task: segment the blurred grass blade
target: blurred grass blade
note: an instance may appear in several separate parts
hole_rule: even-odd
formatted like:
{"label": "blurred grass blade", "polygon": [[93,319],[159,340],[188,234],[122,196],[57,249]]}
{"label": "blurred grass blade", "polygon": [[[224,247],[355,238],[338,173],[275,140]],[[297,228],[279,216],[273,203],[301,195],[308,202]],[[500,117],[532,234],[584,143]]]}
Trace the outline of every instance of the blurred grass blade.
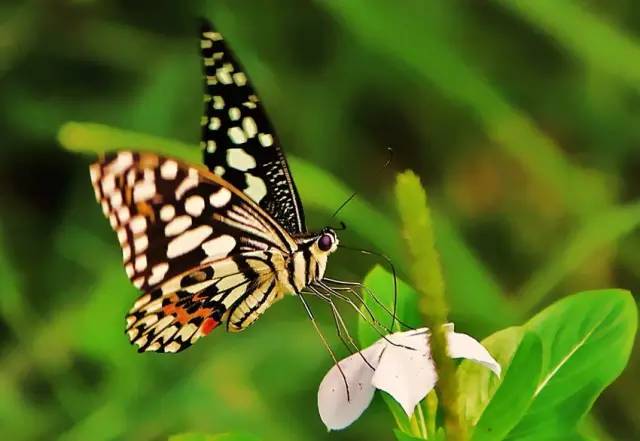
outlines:
{"label": "blurred grass blade", "polygon": [[588,4],[583,4],[573,1],[540,0],[528,1],[496,0],[502,5],[552,36],[556,42],[562,45],[576,57],[584,62],[592,69],[602,71],[628,82],[635,89],[640,91],[640,44],[632,36],[619,27],[605,21],[587,9]]}
{"label": "blurred grass blade", "polygon": [[7,248],[0,227],[0,313],[4,321],[11,326],[13,332],[19,337],[25,331],[24,326],[27,317],[27,310],[20,285],[19,272],[15,269],[6,252]]}
{"label": "blurred grass blade", "polygon": [[201,152],[197,147],[177,141],[131,131],[123,130],[97,123],[79,122],[68,122],[61,127],[58,134],[58,140],[62,146],[71,151],[96,154],[119,150],[128,149],[139,151],[149,151],[161,154],[173,156],[191,162],[201,162]]}
{"label": "blurred grass blade", "polygon": [[595,257],[597,252],[607,246],[615,246],[616,242],[626,235],[640,227],[640,201],[628,205],[615,207],[595,215],[586,220],[583,224],[568,241],[560,246],[558,254],[532,276],[521,289],[518,294],[524,311],[532,311],[548,297],[556,286],[573,271],[590,258]]}
{"label": "blurred grass blade", "polygon": [[322,3],[327,9],[345,22],[347,27],[366,45],[384,53],[395,62],[400,61],[413,69],[420,79],[436,86],[442,94],[471,111],[473,117],[479,120],[488,136],[507,153],[518,160],[521,166],[539,180],[538,185],[548,189],[549,194],[557,195],[570,212],[576,214],[588,213],[607,203],[610,197],[606,188],[588,176],[584,170],[571,164],[554,140],[538,129],[530,117],[512,105],[502,93],[488,82],[483,74],[470,66],[460,53],[450,42],[449,36],[439,33],[441,27],[434,24],[429,12],[429,2],[420,2],[400,8],[394,3],[382,1],[353,0],[349,1],[330,0]]}

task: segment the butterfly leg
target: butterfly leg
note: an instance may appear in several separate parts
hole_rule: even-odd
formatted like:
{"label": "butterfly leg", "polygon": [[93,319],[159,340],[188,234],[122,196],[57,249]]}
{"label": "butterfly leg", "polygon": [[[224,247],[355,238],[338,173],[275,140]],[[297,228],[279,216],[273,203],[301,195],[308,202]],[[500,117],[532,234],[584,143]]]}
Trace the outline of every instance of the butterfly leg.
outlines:
{"label": "butterfly leg", "polygon": [[343,379],[345,385],[347,398],[348,402],[350,399],[350,393],[348,384],[346,376],[334,353],[331,348],[326,339],[324,335],[320,329],[310,308],[307,302],[304,298],[302,292],[296,296],[300,299],[302,304],[306,312],[322,342],[325,347],[329,353],[334,363],[337,367]]}

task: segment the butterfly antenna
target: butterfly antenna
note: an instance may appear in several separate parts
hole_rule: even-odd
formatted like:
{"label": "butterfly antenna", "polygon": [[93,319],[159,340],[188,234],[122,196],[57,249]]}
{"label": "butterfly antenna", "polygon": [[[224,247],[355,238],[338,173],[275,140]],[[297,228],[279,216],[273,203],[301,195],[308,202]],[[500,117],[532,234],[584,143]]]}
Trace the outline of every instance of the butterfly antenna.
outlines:
{"label": "butterfly antenna", "polygon": [[[332,219],[337,216],[338,213],[352,200],[356,197],[358,193],[357,192],[353,192],[334,212],[331,217],[331,219]],[[389,155],[386,162],[385,163],[382,168],[382,170],[386,169],[391,163],[393,159],[393,149],[390,147],[386,147],[386,149]]]}

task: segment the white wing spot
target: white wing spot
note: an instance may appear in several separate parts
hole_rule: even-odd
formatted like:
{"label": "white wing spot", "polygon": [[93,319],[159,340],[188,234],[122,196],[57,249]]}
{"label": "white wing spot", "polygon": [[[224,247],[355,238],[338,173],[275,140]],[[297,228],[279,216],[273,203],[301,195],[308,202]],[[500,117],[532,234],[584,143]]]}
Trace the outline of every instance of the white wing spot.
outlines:
{"label": "white wing spot", "polygon": [[133,312],[139,309],[150,301],[151,297],[148,293],[136,300],[130,312]]}
{"label": "white wing spot", "polygon": [[201,244],[213,231],[212,227],[206,225],[202,225],[193,229],[183,233],[169,242],[167,249],[167,258],[173,258],[185,254],[201,245]]}
{"label": "white wing spot", "polygon": [[146,235],[142,235],[134,239],[134,249],[136,254],[138,254],[146,250],[148,246],[148,238]]}
{"label": "white wing spot", "polygon": [[233,78],[237,86],[244,86],[247,82],[247,80],[246,75],[242,72],[237,72],[233,74]]}
{"label": "white wing spot", "polygon": [[221,176],[225,173],[225,169],[223,166],[217,165],[219,166],[215,166],[214,171],[215,174],[219,176]]}
{"label": "white wing spot", "polygon": [[205,205],[204,199],[198,195],[193,195],[186,199],[185,204],[185,211],[189,214],[193,216],[200,216],[200,215],[204,209]]}
{"label": "white wing spot", "polygon": [[162,281],[165,275],[169,268],[169,264],[165,262],[156,265],[152,267],[150,276],[148,282],[151,286]]}
{"label": "white wing spot", "polygon": [[240,144],[245,143],[247,139],[245,134],[241,128],[239,127],[235,126],[228,129],[228,135],[234,144]]}
{"label": "white wing spot", "polygon": [[120,244],[123,245],[127,242],[127,234],[124,228],[121,228],[117,230],[117,236]]}
{"label": "white wing spot", "polygon": [[128,207],[126,206],[121,206],[117,214],[120,221],[120,223],[124,224],[125,223],[129,220],[130,216],[130,211]]}
{"label": "white wing spot", "polygon": [[110,203],[112,208],[115,209],[119,208],[122,204],[122,193],[119,191],[115,191],[112,195],[110,199]]}
{"label": "white wing spot", "polygon": [[145,270],[147,266],[147,259],[145,255],[141,255],[136,257],[135,262],[135,268],[137,272],[141,272]]}
{"label": "white wing spot", "polygon": [[130,259],[131,255],[131,249],[129,245],[123,245],[122,248],[123,261],[126,262]]}
{"label": "white wing spot", "polygon": [[236,121],[240,119],[241,113],[240,115],[240,111],[237,107],[233,107],[229,109],[229,116],[232,121]]}
{"label": "white wing spot", "polygon": [[92,183],[95,184],[97,183],[100,177],[101,173],[99,164],[93,164],[89,167],[90,173],[90,175]]}
{"label": "white wing spot", "polygon": [[133,164],[133,156],[131,152],[120,152],[117,156],[115,160],[110,163],[106,168],[107,172],[112,174],[117,175],[122,173]]}
{"label": "white wing spot", "polygon": [[175,215],[175,210],[174,206],[167,204],[162,207],[160,211],[160,218],[165,222],[169,222]]}
{"label": "white wing spot", "polygon": [[247,188],[243,191],[258,204],[267,193],[267,190],[263,180],[249,173],[245,173],[246,183],[247,181]]}
{"label": "white wing spot", "polygon": [[213,96],[213,108],[217,110],[220,110],[224,108],[224,101],[222,97],[218,95],[214,95],[216,96]]}
{"label": "white wing spot", "polygon": [[223,67],[216,69],[216,75],[219,81],[223,84],[230,84],[232,83],[231,72],[226,63]]}
{"label": "white wing spot", "polygon": [[208,153],[214,153],[217,147],[215,141],[211,140],[208,140],[206,145],[206,149]]}
{"label": "white wing spot", "polygon": [[259,141],[263,147],[268,147],[272,145],[273,143],[273,138],[271,134],[260,133],[261,134],[258,135]]}
{"label": "white wing spot", "polygon": [[177,352],[180,348],[181,347],[180,343],[174,341],[168,344],[164,347],[164,351],[169,353],[173,353]]}
{"label": "white wing spot", "polygon": [[187,177],[185,177],[178,187],[175,192],[176,196],[176,199],[180,199],[186,191],[198,185],[198,173],[196,169],[190,168]]}
{"label": "white wing spot", "polygon": [[188,340],[197,330],[198,328],[195,324],[191,323],[187,323],[189,324],[184,325],[178,332],[176,336],[180,338],[183,342]]}
{"label": "white wing spot", "polygon": [[207,31],[202,34],[204,38],[211,39],[209,40],[215,41],[222,40],[222,37],[220,33],[211,31]]}
{"label": "white wing spot", "polygon": [[162,165],[160,169],[161,175],[163,179],[170,180],[174,180],[177,174],[178,166],[177,162],[172,160],[166,160]]}
{"label": "white wing spot", "polygon": [[233,250],[236,245],[236,240],[231,236],[225,234],[213,239],[206,242],[202,244],[202,247],[207,256],[215,258],[219,258],[226,257],[231,250]]}
{"label": "white wing spot", "polygon": [[208,126],[209,130],[217,130],[220,126],[220,119],[217,117],[212,117],[211,116],[210,121]]}
{"label": "white wing spot", "polygon": [[136,288],[141,288],[144,283],[145,279],[143,276],[142,276],[133,280],[133,282],[132,282]]}
{"label": "white wing spot", "polygon": [[110,211],[108,202],[105,200],[104,199],[101,203],[101,207],[104,215],[107,216],[109,215],[109,211]]}
{"label": "white wing spot", "polygon": [[105,196],[109,195],[114,189],[115,187],[115,179],[114,175],[110,174],[103,176],[102,185],[102,191]]}
{"label": "white wing spot", "polygon": [[146,229],[146,219],[142,216],[140,215],[136,215],[138,216],[133,217],[129,225],[129,227],[131,231],[134,235],[137,234],[144,232]]}
{"label": "white wing spot", "polygon": [[255,167],[256,163],[255,159],[250,155],[246,153],[243,149],[239,148],[232,148],[227,151],[227,161],[228,165],[238,170],[242,171],[246,171]]}
{"label": "white wing spot", "polygon": [[126,265],[125,266],[125,270],[128,277],[130,278],[135,274],[133,264],[129,263]]}
{"label": "white wing spot", "polygon": [[253,118],[249,116],[243,118],[243,128],[245,133],[248,138],[253,138],[257,133],[257,126]]}
{"label": "white wing spot", "polygon": [[219,208],[224,206],[230,201],[232,194],[228,189],[222,187],[216,192],[211,194],[209,198],[209,201],[213,207]]}
{"label": "white wing spot", "polygon": [[175,236],[184,232],[187,228],[191,226],[192,222],[191,216],[187,215],[184,215],[177,217],[167,224],[164,231],[166,236]]}
{"label": "white wing spot", "polygon": [[138,182],[135,186],[133,192],[133,196],[134,202],[139,202],[147,200],[152,198],[156,192],[155,183],[150,181],[144,180],[145,181]]}

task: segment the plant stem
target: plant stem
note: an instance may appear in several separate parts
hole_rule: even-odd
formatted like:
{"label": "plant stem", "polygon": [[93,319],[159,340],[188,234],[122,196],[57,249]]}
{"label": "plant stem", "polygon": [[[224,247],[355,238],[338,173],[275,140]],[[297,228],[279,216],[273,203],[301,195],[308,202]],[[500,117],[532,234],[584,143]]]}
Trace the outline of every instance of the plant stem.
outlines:
{"label": "plant stem", "polygon": [[411,263],[410,273],[414,286],[422,295],[420,299],[419,307],[426,325],[432,330],[430,340],[431,352],[438,376],[437,388],[444,412],[446,433],[448,441],[462,441],[467,439],[465,428],[460,421],[457,403],[457,385],[453,361],[448,355],[446,334],[443,327],[447,319],[447,307],[444,294],[444,280],[442,270],[436,249],[431,217],[427,201],[427,196],[417,176],[411,171],[406,171],[398,175],[395,189],[397,202]]}

